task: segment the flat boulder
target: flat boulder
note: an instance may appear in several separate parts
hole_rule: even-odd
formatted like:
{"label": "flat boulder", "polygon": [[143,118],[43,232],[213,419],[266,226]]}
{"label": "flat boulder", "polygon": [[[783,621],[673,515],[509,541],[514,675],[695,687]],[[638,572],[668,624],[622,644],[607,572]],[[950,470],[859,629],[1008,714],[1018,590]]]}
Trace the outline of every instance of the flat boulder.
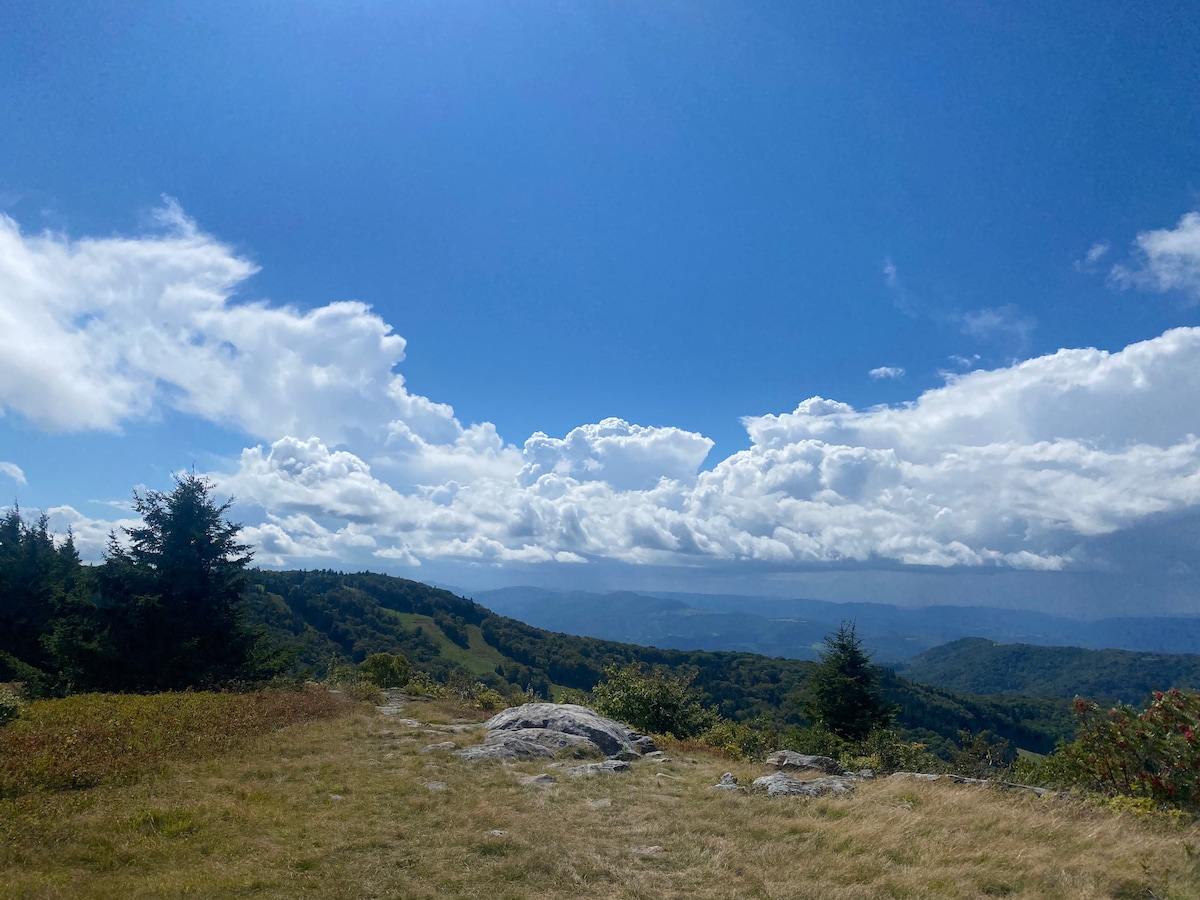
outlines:
{"label": "flat boulder", "polygon": [[790,750],[780,750],[771,754],[765,759],[765,763],[782,771],[814,770],[823,772],[829,775],[844,775],[845,771],[836,760],[826,756],[801,754]]}
{"label": "flat boulder", "polygon": [[849,779],[838,776],[829,776],[808,780],[799,779],[779,771],[770,775],[756,778],[753,783],[754,788],[765,789],[770,797],[793,796],[814,798],[830,795],[845,795],[853,793],[854,785]]}
{"label": "flat boulder", "polygon": [[498,733],[533,729],[585,738],[597,747],[604,756],[621,756],[636,758],[655,749],[652,739],[633,731],[616,721],[605,717],[588,708],[573,704],[530,703],[502,711],[484,723],[489,742]]}

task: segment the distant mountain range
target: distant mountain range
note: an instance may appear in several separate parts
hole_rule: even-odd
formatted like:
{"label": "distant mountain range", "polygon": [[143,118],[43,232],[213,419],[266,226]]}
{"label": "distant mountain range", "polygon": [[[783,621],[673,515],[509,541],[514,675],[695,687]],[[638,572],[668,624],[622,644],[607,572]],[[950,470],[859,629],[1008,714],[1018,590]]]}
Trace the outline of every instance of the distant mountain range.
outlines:
{"label": "distant mountain range", "polygon": [[1168,653],[1200,653],[1200,617],[1132,617],[1080,620],[1039,612],[984,607],[940,606],[910,608],[874,603],[838,603],[826,601],[709,594],[559,591],[530,587],[514,587],[474,593],[474,600],[495,612],[547,630],[656,647],[685,650],[730,650],[801,659],[815,659],[824,637],[845,620],[851,620],[879,664],[894,664],[909,660],[927,650],[968,636],[1002,643]]}

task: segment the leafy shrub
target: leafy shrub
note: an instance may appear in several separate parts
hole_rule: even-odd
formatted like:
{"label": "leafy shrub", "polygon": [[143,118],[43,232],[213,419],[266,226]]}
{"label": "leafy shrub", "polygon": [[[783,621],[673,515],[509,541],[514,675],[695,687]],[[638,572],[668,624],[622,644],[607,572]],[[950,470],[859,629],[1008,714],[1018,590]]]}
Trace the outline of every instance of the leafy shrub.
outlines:
{"label": "leafy shrub", "polygon": [[1073,705],[1080,721],[1076,740],[1061,749],[1063,773],[1074,785],[1107,794],[1149,798],[1156,803],[1184,808],[1200,806],[1200,695],[1173,690],[1156,692],[1153,700],[1141,714],[1126,705],[1103,711],[1097,704],[1078,698]]}
{"label": "leafy shrub", "polygon": [[774,729],[760,722],[744,723],[723,719],[697,737],[700,743],[723,752],[732,758],[742,761],[758,760],[777,748],[778,736]]}
{"label": "leafy shrub", "polygon": [[437,699],[444,698],[447,694],[447,687],[433,678],[428,672],[419,671],[412,674],[405,686],[406,693],[415,696],[425,696]]}
{"label": "leafy shrub", "polygon": [[407,684],[411,675],[411,665],[403,654],[381,653],[370,654],[359,666],[359,674],[360,678],[381,688],[402,687]]}
{"label": "leafy shrub", "polygon": [[642,665],[636,663],[620,668],[614,664],[605,669],[605,680],[596,685],[592,692],[592,705],[598,712],[624,723],[639,731],[657,734],[669,734],[679,738],[691,738],[699,735],[718,724],[719,718],[716,712],[701,705],[697,695],[690,687],[695,675],[672,675],[660,670],[646,671]]}
{"label": "leafy shrub", "polygon": [[18,685],[10,684],[0,684],[0,725],[3,725],[18,717],[24,704],[21,692]]}

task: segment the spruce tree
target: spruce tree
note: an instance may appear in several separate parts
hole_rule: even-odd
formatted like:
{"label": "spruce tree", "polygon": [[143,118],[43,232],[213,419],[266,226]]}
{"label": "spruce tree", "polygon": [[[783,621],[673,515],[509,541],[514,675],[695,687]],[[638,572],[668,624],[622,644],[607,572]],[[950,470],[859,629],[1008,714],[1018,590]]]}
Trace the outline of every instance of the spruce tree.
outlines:
{"label": "spruce tree", "polygon": [[216,504],[210,481],[193,473],[176,479],[176,486],[169,494],[158,491],[134,492],[134,508],[142,519],[142,526],[126,529],[127,547],[112,534],[99,581],[110,630],[108,636],[112,651],[106,675],[111,687],[128,690],[159,690],[212,686],[249,676],[255,637],[241,625],[241,604],[251,548],[237,539],[241,526],[228,522],[225,517],[232,501]]}
{"label": "spruce tree", "polygon": [[804,715],[813,723],[847,740],[862,741],[875,729],[887,726],[893,719],[894,711],[881,697],[879,669],[871,663],[869,654],[864,650],[853,622],[842,622],[837,631],[825,638],[825,650],[821,653],[819,664],[809,677],[807,685],[808,696],[803,705]]}

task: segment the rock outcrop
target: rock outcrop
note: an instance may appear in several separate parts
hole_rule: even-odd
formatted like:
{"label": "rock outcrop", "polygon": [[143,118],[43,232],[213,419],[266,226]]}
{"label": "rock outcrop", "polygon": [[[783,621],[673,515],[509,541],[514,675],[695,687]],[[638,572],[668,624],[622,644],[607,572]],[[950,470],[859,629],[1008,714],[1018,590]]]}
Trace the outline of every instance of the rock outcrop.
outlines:
{"label": "rock outcrop", "polygon": [[484,723],[486,736],[483,744],[457,750],[456,754],[467,759],[495,759],[508,760],[554,757],[566,751],[577,753],[595,752],[601,755],[629,760],[655,750],[652,739],[632,731],[619,723],[582,706],[571,704],[531,703],[502,711]]}
{"label": "rock outcrop", "polygon": [[829,776],[808,780],[803,780],[787,775],[782,772],[777,772],[770,775],[756,778],[753,783],[754,788],[765,789],[769,797],[791,796],[810,797],[819,797],[829,795],[846,795],[854,792],[854,785],[849,778],[838,776]]}
{"label": "rock outcrop", "polygon": [[824,772],[825,774],[839,776],[846,772],[835,759],[825,756],[801,754],[790,750],[779,750],[765,758],[765,763],[782,771],[814,770]]}

